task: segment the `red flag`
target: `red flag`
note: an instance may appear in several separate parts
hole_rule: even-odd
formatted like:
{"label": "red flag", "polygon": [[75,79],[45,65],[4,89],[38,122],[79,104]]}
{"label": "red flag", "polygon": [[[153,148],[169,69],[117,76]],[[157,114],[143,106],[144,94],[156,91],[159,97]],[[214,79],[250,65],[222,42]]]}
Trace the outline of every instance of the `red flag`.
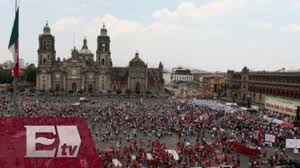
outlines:
{"label": "red flag", "polygon": [[257,139],[258,145],[261,145],[262,141],[262,133],[260,129],[259,128],[257,135]]}

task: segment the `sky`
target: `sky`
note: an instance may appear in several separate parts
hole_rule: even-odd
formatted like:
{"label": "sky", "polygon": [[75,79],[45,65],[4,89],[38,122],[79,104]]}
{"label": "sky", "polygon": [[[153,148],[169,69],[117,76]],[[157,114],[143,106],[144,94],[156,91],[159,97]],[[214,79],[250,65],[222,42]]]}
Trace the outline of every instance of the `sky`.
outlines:
{"label": "sky", "polygon": [[[69,58],[73,47],[81,48],[83,37],[87,37],[89,49],[94,53],[96,52],[96,40],[104,22],[111,38],[111,47],[112,59],[114,66],[127,66],[129,61],[134,57],[135,52],[139,52],[141,58],[151,67],[157,67],[160,61],[168,68],[179,66],[189,67],[209,71],[225,71],[229,69],[240,71],[245,65],[252,70],[277,70],[282,68],[291,69],[300,69],[300,0],[50,0],[21,0],[20,5],[20,57],[31,63],[37,63],[38,38],[47,20],[51,28],[51,32],[55,37],[56,56],[61,58]],[[14,17],[14,0],[1,0],[0,21],[0,62],[13,59],[7,48]]]}

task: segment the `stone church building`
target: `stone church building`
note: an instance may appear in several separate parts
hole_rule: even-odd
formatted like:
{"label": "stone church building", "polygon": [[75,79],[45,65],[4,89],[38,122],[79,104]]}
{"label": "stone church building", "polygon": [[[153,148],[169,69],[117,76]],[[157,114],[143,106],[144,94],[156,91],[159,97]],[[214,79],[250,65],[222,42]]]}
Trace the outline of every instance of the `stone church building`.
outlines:
{"label": "stone church building", "polygon": [[38,70],[36,82],[36,89],[42,91],[57,91],[78,92],[78,91],[95,93],[120,92],[124,92],[128,90],[135,93],[146,93],[144,92],[161,93],[163,90],[164,83],[163,76],[163,66],[160,62],[158,68],[148,68],[147,64],[141,59],[138,53],[136,53],[133,59],[129,63],[128,67],[114,67],[111,59],[110,42],[110,38],[107,33],[107,30],[104,24],[97,41],[96,62],[94,59],[94,54],[89,50],[86,39],[84,39],[82,48],[79,50],[74,47],[70,58],[61,60],[59,57],[56,57],[55,44],[55,38],[51,33],[50,27],[46,24],[42,33],[39,37],[38,60]]}

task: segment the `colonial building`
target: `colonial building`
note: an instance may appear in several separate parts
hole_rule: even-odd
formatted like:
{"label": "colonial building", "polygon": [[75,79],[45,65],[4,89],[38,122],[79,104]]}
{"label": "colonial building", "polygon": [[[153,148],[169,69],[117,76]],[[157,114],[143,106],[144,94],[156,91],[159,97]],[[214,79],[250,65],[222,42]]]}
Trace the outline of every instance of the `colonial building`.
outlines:
{"label": "colonial building", "polygon": [[59,57],[56,57],[55,44],[55,38],[51,33],[50,27],[46,24],[42,33],[39,37],[38,60],[38,69],[36,87],[37,90],[46,91],[52,90],[57,91],[77,92],[78,91],[98,93],[113,92],[124,92],[127,90],[137,93],[144,93],[146,92],[159,93],[163,91],[164,82],[163,77],[163,66],[160,62],[158,68],[149,68],[145,62],[140,58],[139,53],[136,53],[133,59],[129,63],[129,67],[113,67],[113,63],[111,57],[110,42],[110,38],[107,33],[107,30],[104,25],[97,39],[97,43],[96,60],[94,60],[94,55],[88,47],[86,38],[84,39],[82,48],[79,50],[74,47],[70,58],[61,60]]}
{"label": "colonial building", "polygon": [[224,76],[220,74],[210,74],[206,75],[202,75],[200,78],[200,82],[202,85],[202,86],[205,90],[210,92],[213,93],[215,93],[213,92],[217,93],[219,89],[220,90],[221,90],[223,86],[224,88],[222,81],[224,80]]}
{"label": "colonial building", "polygon": [[177,67],[179,68],[173,68],[171,75],[171,81],[180,82],[192,81],[194,80],[194,76],[193,75],[189,69],[185,69],[181,67]]}
{"label": "colonial building", "polygon": [[228,82],[228,93],[227,95],[232,97],[233,99],[238,100],[254,102],[261,103],[265,103],[265,96],[276,96],[292,98],[300,98],[300,72],[282,72],[276,71],[278,72],[255,71],[251,71],[245,66],[241,72],[235,72],[230,70],[227,72]]}

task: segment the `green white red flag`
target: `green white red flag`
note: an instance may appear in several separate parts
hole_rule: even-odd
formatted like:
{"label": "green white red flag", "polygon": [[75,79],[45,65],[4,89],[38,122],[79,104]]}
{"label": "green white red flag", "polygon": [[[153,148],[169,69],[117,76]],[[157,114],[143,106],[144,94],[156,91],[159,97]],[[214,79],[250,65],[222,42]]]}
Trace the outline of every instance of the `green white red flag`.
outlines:
{"label": "green white red flag", "polygon": [[18,78],[19,76],[19,6],[16,11],[15,18],[14,22],[10,39],[8,49],[12,52],[15,65],[14,66],[13,73],[15,78]]}

